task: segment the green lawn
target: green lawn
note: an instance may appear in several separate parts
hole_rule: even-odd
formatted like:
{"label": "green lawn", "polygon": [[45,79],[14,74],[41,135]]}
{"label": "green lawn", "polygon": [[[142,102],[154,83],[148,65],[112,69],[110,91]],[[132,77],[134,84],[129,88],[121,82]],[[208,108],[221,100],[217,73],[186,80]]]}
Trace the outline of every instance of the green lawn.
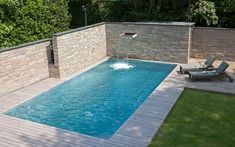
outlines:
{"label": "green lawn", "polygon": [[159,133],[155,137],[149,146],[152,147],[180,147],[184,146],[189,147],[235,147],[235,96],[231,95],[221,94],[208,92],[189,89],[185,89],[175,106],[162,126]]}

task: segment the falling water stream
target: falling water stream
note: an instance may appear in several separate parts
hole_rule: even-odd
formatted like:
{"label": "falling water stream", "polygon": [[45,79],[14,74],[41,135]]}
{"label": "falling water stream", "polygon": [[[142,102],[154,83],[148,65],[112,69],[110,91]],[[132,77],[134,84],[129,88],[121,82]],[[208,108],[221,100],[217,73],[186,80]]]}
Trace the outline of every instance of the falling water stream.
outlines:
{"label": "falling water stream", "polygon": [[[137,37],[137,34],[135,33],[123,33],[121,34],[120,35],[118,45],[117,60],[116,62],[110,65],[110,67],[114,70],[129,69],[134,68],[134,66],[128,63],[128,54],[129,50],[132,46],[132,39]],[[125,53],[123,54],[126,54],[121,56],[125,58],[119,58],[121,57],[120,52]],[[121,47],[122,44],[125,47]]]}

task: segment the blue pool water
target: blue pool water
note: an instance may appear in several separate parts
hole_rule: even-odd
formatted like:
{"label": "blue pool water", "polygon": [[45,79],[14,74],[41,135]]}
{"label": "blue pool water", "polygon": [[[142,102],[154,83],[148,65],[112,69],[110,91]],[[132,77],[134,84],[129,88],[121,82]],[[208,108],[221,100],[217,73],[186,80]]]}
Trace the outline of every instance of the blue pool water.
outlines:
{"label": "blue pool water", "polygon": [[117,61],[113,59],[107,61],[76,77],[59,85],[13,109],[6,113],[8,115],[56,127],[93,136],[101,138],[108,138],[112,136],[128,118],[143,102],[174,68],[177,65],[156,63],[130,60],[129,63],[135,67],[130,69],[113,70],[110,66],[113,63]]}

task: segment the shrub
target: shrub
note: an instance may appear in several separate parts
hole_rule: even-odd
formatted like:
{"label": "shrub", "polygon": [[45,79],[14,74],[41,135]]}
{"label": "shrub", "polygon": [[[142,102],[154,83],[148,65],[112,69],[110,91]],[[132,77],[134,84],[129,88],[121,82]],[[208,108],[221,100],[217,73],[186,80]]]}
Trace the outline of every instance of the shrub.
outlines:
{"label": "shrub", "polygon": [[205,0],[200,0],[197,2],[189,8],[189,11],[187,17],[188,17],[188,21],[193,21],[197,23],[197,25],[202,26],[207,26],[216,25],[218,22],[218,18],[216,14],[216,11],[215,6],[213,2],[209,2]]}
{"label": "shrub", "polygon": [[69,28],[70,17],[68,13],[68,0],[0,0],[0,41],[0,47],[7,47],[23,43],[37,40],[50,37],[53,33],[66,30]]}

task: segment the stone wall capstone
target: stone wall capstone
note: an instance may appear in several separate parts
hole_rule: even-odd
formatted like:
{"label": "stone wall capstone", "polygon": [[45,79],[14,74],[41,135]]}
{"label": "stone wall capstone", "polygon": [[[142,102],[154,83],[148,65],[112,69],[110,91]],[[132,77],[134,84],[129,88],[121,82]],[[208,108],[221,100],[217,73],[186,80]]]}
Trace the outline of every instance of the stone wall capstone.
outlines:
{"label": "stone wall capstone", "polygon": [[50,44],[50,40],[43,40],[35,42],[34,42],[2,50],[0,50],[0,95],[10,92],[31,84],[41,80],[49,77],[47,51]]}
{"label": "stone wall capstone", "polygon": [[68,76],[97,61],[105,57],[106,57],[106,45],[105,24],[103,23],[99,23],[101,24],[97,24],[86,27],[68,31],[69,32],[64,32],[56,34],[53,37],[53,46],[55,62],[54,67],[59,73],[55,74],[59,77],[62,78]]}
{"label": "stone wall capstone", "polygon": [[129,48],[128,55],[131,58],[162,61],[169,62],[188,63],[188,58],[191,41],[190,38],[191,33],[191,29],[194,23],[176,23],[170,24],[172,23],[106,23],[106,36],[107,40],[106,41],[107,51],[109,56],[117,56],[118,51],[119,37],[120,34],[125,32],[132,33],[137,33],[138,37],[133,40],[132,47]]}
{"label": "stone wall capstone", "polygon": [[191,58],[195,58],[204,59],[211,55],[216,57],[216,59],[220,60],[235,61],[235,29],[223,28],[208,28],[196,27],[193,29],[192,40],[192,47],[190,55]]}

